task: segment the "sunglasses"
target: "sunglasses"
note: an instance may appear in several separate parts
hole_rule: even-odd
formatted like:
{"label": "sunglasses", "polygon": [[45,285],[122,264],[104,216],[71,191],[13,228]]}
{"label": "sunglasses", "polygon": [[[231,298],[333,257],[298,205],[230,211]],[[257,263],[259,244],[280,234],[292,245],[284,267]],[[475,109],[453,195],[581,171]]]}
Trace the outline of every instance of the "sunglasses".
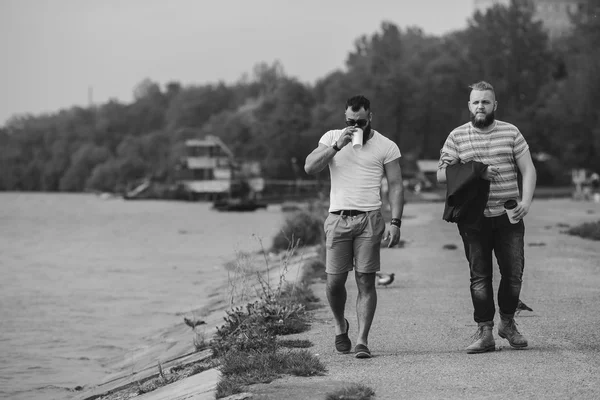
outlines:
{"label": "sunglasses", "polygon": [[360,119],[356,120],[352,119],[348,119],[345,121],[347,126],[357,126],[361,128],[363,128],[367,125],[369,121],[366,119]]}

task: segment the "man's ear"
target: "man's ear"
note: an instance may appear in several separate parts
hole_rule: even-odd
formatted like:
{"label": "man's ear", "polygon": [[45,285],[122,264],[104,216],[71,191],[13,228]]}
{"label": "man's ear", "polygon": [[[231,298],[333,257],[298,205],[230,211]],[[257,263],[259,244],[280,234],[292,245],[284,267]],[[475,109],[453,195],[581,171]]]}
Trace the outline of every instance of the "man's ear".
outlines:
{"label": "man's ear", "polygon": [[496,111],[498,104],[498,103],[496,100],[494,103],[494,113]]}

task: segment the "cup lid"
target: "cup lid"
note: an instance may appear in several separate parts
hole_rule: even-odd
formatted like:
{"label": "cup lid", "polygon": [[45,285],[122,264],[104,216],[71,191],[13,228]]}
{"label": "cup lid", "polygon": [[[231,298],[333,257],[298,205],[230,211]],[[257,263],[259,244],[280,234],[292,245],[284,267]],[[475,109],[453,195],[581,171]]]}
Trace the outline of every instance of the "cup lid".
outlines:
{"label": "cup lid", "polygon": [[517,204],[516,200],[512,199],[508,200],[504,203],[504,208],[507,209],[512,209],[516,207],[517,205]]}

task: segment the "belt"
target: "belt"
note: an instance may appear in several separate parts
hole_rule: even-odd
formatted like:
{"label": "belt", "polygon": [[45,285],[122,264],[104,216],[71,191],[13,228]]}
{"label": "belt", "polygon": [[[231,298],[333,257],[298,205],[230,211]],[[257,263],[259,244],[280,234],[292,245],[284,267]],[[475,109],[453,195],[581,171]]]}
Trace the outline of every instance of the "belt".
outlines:
{"label": "belt", "polygon": [[355,210],[340,210],[338,211],[332,211],[331,213],[333,214],[345,216],[355,216],[366,213],[365,211]]}

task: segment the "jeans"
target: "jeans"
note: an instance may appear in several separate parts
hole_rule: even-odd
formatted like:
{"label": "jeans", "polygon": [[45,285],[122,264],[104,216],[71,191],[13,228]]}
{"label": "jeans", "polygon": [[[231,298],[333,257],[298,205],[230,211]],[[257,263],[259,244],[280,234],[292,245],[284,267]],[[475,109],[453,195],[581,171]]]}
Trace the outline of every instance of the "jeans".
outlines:
{"label": "jeans", "polygon": [[474,311],[474,319],[476,323],[494,321],[495,309],[492,282],[493,267],[492,252],[495,254],[499,267],[501,279],[498,291],[498,302],[500,313],[509,317],[513,316],[516,310],[521,289],[524,266],[524,233],[525,229],[523,219],[516,224],[510,223],[506,214],[497,217],[481,218],[477,225],[458,224],[458,228],[463,241],[466,257],[469,263],[470,271],[470,288]]}

